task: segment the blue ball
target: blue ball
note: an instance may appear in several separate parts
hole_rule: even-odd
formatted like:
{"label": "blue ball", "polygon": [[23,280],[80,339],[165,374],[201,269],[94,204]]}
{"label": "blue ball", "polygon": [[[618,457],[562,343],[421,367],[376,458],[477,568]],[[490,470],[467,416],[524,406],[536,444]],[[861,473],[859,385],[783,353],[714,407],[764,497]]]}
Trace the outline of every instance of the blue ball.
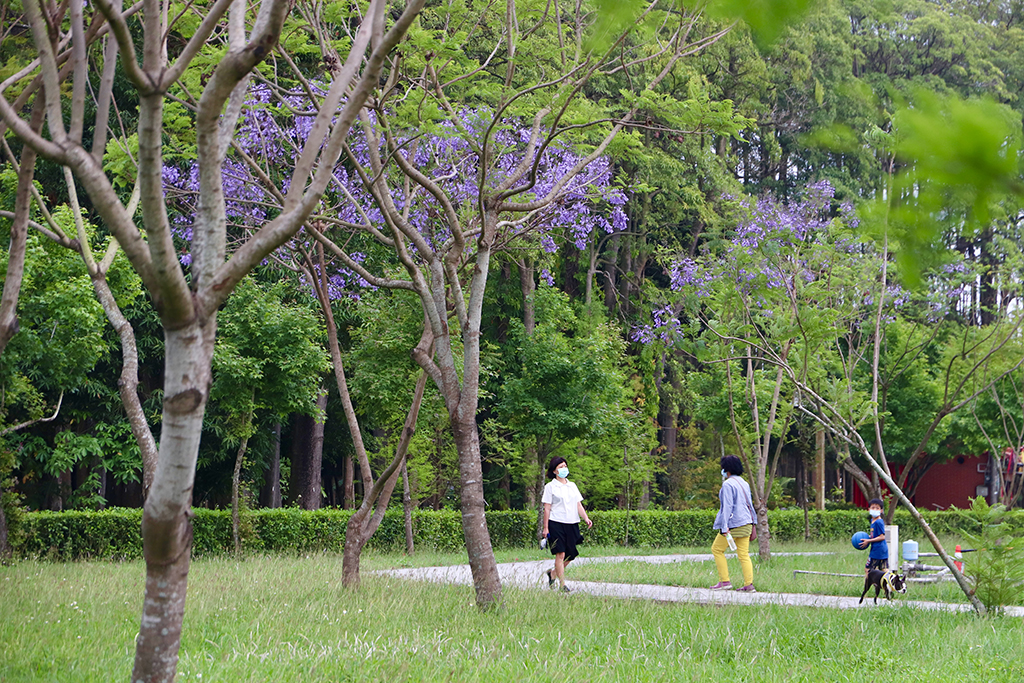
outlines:
{"label": "blue ball", "polygon": [[854,548],[858,550],[862,550],[860,543],[864,540],[870,539],[870,535],[867,532],[859,531],[854,533],[851,539],[851,542]]}

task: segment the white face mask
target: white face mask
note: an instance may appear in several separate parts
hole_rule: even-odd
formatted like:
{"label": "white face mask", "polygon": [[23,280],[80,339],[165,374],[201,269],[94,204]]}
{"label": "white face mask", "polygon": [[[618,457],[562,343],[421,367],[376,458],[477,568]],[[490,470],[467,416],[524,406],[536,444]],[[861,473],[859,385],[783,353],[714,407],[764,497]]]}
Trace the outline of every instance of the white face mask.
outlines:
{"label": "white face mask", "polygon": [[556,470],[557,476],[561,478],[567,478],[569,471],[567,467],[561,467]]}
{"label": "white face mask", "polygon": [[876,518],[880,516],[881,514],[881,510],[874,509],[870,509],[869,513],[871,517]]}
{"label": "white face mask", "polygon": [[727,479],[729,475],[730,474],[723,469],[722,468],[721,473],[722,479],[723,481]]}

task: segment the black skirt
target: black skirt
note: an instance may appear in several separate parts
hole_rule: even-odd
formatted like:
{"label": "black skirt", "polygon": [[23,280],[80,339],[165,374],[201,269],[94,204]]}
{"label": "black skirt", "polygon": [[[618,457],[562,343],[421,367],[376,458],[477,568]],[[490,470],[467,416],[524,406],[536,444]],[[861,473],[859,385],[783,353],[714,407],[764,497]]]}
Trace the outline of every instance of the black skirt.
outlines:
{"label": "black skirt", "polygon": [[564,561],[568,561],[578,556],[577,544],[583,541],[578,523],[568,524],[549,520],[549,541],[548,546],[552,554],[565,553]]}

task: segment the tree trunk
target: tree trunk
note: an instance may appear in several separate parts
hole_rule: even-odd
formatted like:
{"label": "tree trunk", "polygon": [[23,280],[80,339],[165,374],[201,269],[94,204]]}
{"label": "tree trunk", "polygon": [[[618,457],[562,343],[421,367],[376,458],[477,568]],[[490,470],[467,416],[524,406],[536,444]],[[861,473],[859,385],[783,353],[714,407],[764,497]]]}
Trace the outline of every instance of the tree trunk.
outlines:
{"label": "tree trunk", "polygon": [[253,417],[253,410],[249,409],[245,422],[245,434],[237,452],[232,477],[232,531],[235,556],[240,556],[241,552],[240,527],[240,477],[242,465],[249,437],[248,433]]}
{"label": "tree trunk", "polygon": [[570,242],[562,247],[561,251],[562,273],[562,291],[572,299],[577,299],[579,294],[579,287],[577,279],[577,274],[579,266],[579,261],[583,252],[577,249],[574,244]]}
{"label": "tree trunk", "polygon": [[978,243],[980,247],[979,261],[984,266],[979,277],[979,293],[978,297],[979,311],[979,321],[982,326],[988,326],[996,321],[1000,314],[999,287],[997,280],[998,264],[993,245],[994,229],[990,226],[985,228],[979,237]]}
{"label": "tree trunk", "polygon": [[[323,433],[324,425],[311,416],[297,415],[293,419],[293,433],[291,461],[291,500],[298,503],[301,508],[307,510],[319,510],[321,499],[321,476]],[[317,399],[318,409],[322,412],[326,405],[327,396],[324,392]]]}
{"label": "tree trunk", "polygon": [[594,280],[596,275],[598,256],[598,249],[597,240],[590,240],[588,247],[588,266],[585,283],[585,295],[584,302],[588,308],[592,302]]}
{"label": "tree trunk", "polygon": [[[342,584],[345,588],[358,586],[360,581],[359,568],[361,553],[366,544],[378,527],[386,510],[400,471],[405,462],[408,446],[415,432],[415,428],[428,376],[426,372],[421,372],[414,391],[413,401],[408,413],[392,462],[368,491],[364,492],[364,498],[360,507],[350,518],[346,528],[346,538],[343,553]],[[409,528],[407,535],[412,532]]]}
{"label": "tree trunk", "polygon": [[123,314],[110,289],[104,273],[97,269],[91,276],[94,291],[111,325],[119,336],[122,352],[122,369],[118,379],[118,390],[133,435],[140,450],[143,468],[143,496],[147,495],[152,483],[157,464],[158,455],[156,442],[148,423],[138,392],[138,354],[136,337],[131,323]]}
{"label": "tree trunk", "polygon": [[1003,462],[999,455],[998,451],[991,451],[988,465],[990,474],[988,503],[993,506],[1000,503],[1000,496],[1003,484],[1002,477]]}
{"label": "tree trunk", "polygon": [[665,386],[669,371],[666,362],[666,355],[663,351],[659,356],[655,374],[655,383],[659,398],[658,419],[658,443],[663,449],[663,460],[666,466],[666,472],[673,460],[677,445],[677,416],[675,403],[669,394],[669,387]]}
{"label": "tree trunk", "polygon": [[502,592],[499,576],[486,522],[478,432],[474,412],[465,417],[454,415],[452,421],[455,444],[458,454],[461,485],[461,506],[464,536],[476,594],[477,605],[483,609],[489,609],[500,604]]}
{"label": "tree trunk", "polygon": [[[359,459],[361,469],[368,470],[369,464],[358,420],[350,398],[331,300],[329,294],[330,290],[327,274],[327,267],[323,245],[318,242],[316,252],[317,263],[314,268],[311,255],[306,255],[306,273],[314,287],[325,321],[328,338],[328,346],[337,388],[356,455]],[[355,507],[354,474],[354,458],[350,455],[344,457],[344,493],[343,508],[348,509]],[[371,484],[370,471],[361,472],[363,487],[363,496],[367,495]]]}
{"label": "tree trunk", "polygon": [[[18,177],[8,254],[8,260],[0,303],[0,357],[10,339],[18,332],[17,306],[24,272],[31,201],[31,188],[35,171],[36,153],[32,147],[25,145],[22,152],[21,164],[18,168]],[[38,132],[42,126],[44,110],[44,97],[37,95],[34,102],[30,123],[32,130]]]}
{"label": "tree trunk", "polygon": [[273,446],[269,468],[266,475],[266,480],[261,493],[261,504],[265,507],[273,509],[280,508],[282,503],[280,480],[281,425],[281,422],[276,422],[273,429]]}
{"label": "tree trunk", "polygon": [[617,272],[619,256],[620,234],[615,234],[609,240],[606,259],[605,282],[605,306],[610,315],[613,319],[617,317],[615,314],[617,309]]}
{"label": "tree trunk", "polygon": [[519,264],[519,268],[521,292],[523,299],[523,316],[524,330],[527,337],[532,336],[535,328],[535,299],[534,294],[536,287],[534,276],[534,266],[532,262],[528,257],[525,257]]}
{"label": "tree trunk", "polygon": [[314,418],[307,415],[295,414],[292,416],[289,491],[289,500],[292,505],[297,504],[304,509],[308,509],[306,500],[310,486],[309,482],[312,477],[310,470],[312,435]]}
{"label": "tree trunk", "polygon": [[816,496],[815,506],[817,510],[825,510],[826,495],[825,472],[825,430],[819,427],[815,432],[816,440],[816,450],[815,473],[814,487]]}
{"label": "tree trunk", "polygon": [[[531,476],[537,466],[543,470],[543,464],[539,462],[539,458],[537,449],[535,445],[530,445],[524,449],[523,459],[528,464],[527,479],[524,483],[525,503],[526,509],[531,510],[536,509],[539,504],[540,498],[540,490],[543,486],[543,474],[539,473],[535,476]],[[538,481],[540,485],[538,488]]]}
{"label": "tree trunk", "polygon": [[146,565],[146,584],[142,618],[136,642],[136,655],[131,681],[173,681],[176,672],[192,544],[191,499],[205,407],[212,378],[210,369],[216,329],[215,313],[202,323],[196,322],[178,329],[165,329],[165,387],[159,457],[153,483],[144,505],[142,525],[143,546]]}
{"label": "tree trunk", "polygon": [[810,540],[810,533],[808,509],[809,505],[807,491],[807,471],[805,458],[801,457],[797,463],[797,475],[796,479],[797,491],[797,498],[803,512],[804,522],[804,535],[805,541]]}
{"label": "tree trunk", "polygon": [[241,555],[240,526],[239,490],[240,488],[240,476],[241,468],[248,441],[248,437],[244,437],[241,443],[237,453],[232,479],[232,526],[234,549],[236,555]]}
{"label": "tree trunk", "polygon": [[403,492],[403,507],[406,547],[406,554],[411,555],[415,552],[412,519],[413,502],[411,496],[411,491],[407,463],[406,459],[402,464]]}
{"label": "tree trunk", "polygon": [[542,537],[543,527],[543,509],[541,501],[545,484],[546,469],[546,465],[534,450],[533,455],[533,460],[538,466],[532,484],[527,486],[529,504],[526,508],[536,510],[536,535],[538,543]]}
{"label": "tree trunk", "polygon": [[355,501],[354,478],[354,459],[350,454],[344,457],[343,504],[344,509],[353,509]]}
{"label": "tree trunk", "polygon": [[101,507],[106,508],[108,504],[107,502],[108,472],[101,459],[97,457],[96,460],[96,466],[99,478],[99,482],[97,490],[97,495],[105,501],[101,505]]}
{"label": "tree trunk", "polygon": [[0,565],[5,563],[12,557],[12,551],[9,544],[9,536],[6,515],[2,504],[3,490],[2,481],[0,481]]}
{"label": "tree trunk", "polygon": [[755,504],[758,549],[759,555],[762,561],[770,559],[771,555],[770,548],[770,544],[771,534],[768,521],[766,501],[762,499]]}
{"label": "tree trunk", "polygon": [[57,492],[53,500],[53,505],[52,509],[56,511],[62,511],[68,508],[68,503],[73,489],[72,482],[72,469],[68,468],[60,473],[57,478]]}
{"label": "tree trunk", "polygon": [[323,448],[325,433],[326,410],[328,398],[327,392],[323,391],[318,397],[317,402],[318,412],[322,419],[314,420],[313,431],[311,437],[311,452],[310,475],[307,501],[310,507],[304,509],[315,510],[320,509],[322,501],[322,470]]}

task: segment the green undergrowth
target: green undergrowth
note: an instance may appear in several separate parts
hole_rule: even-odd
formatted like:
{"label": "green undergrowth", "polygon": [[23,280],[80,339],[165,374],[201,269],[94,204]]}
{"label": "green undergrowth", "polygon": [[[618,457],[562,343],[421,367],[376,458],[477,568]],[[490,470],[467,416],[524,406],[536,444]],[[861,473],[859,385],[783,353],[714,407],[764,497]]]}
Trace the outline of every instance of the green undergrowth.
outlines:
{"label": "green undergrowth", "polygon": [[[1020,647],[1024,639],[1024,621],[1015,618],[981,619],[969,614],[938,614],[888,604],[868,611],[767,607],[675,605],[506,588],[502,607],[488,614],[477,611],[471,588],[404,581],[374,575],[367,570],[415,562],[451,564],[464,558],[367,554],[361,589],[341,588],[339,555],[197,559],[192,565],[178,680],[210,682],[427,681],[695,681],[720,680],[785,681],[860,681],[901,680],[1020,681],[1024,676]],[[0,569],[0,681],[126,681],[130,670],[142,599],[144,568],[140,562],[85,562],[69,564],[23,561]],[[502,551],[498,561],[544,558],[540,551],[522,552]],[[588,548],[587,555],[616,554],[621,550]],[[587,566],[571,570],[579,576]]]}

